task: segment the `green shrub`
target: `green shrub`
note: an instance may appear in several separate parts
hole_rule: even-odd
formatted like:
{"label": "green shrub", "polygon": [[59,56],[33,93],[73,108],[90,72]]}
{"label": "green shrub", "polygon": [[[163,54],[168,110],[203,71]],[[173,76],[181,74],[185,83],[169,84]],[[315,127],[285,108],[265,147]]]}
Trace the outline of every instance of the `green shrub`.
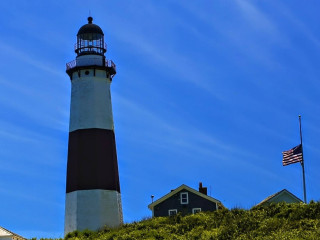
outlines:
{"label": "green shrub", "polygon": [[67,235],[64,239],[75,240],[93,239],[102,240],[132,240],[141,239],[152,240],[156,239],[161,240],[168,239],[183,240],[188,239],[197,240],[208,240],[212,239],[225,240],[235,239],[240,240],[254,239],[261,240],[286,239],[290,240],[299,239],[320,239],[320,202],[310,202],[310,204],[289,204],[281,203],[255,207],[250,210],[235,208],[231,210],[222,209],[212,212],[204,212],[192,215],[184,216],[178,215],[171,217],[161,217],[150,219],[146,218],[142,221],[124,225],[116,229],[104,228],[97,232],[87,230],[83,231],[76,231]]}

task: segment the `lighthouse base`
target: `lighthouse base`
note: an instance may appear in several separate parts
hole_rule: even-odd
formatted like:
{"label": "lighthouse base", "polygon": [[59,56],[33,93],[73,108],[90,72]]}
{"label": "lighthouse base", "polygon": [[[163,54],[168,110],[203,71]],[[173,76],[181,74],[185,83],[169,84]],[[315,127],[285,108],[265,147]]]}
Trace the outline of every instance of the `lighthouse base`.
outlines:
{"label": "lighthouse base", "polygon": [[92,230],[98,230],[106,226],[109,227],[115,227],[120,226],[123,222],[122,216],[121,199],[121,195],[119,192],[111,190],[103,190],[98,189],[94,190],[84,190],[74,191],[66,194],[65,225],[65,235],[76,230],[83,230],[87,229]]}

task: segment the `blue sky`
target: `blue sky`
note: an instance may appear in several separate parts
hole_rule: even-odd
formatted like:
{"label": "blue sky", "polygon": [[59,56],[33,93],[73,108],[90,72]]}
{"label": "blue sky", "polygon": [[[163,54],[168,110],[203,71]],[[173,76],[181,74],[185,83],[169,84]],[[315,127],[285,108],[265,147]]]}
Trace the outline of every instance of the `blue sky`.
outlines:
{"label": "blue sky", "polygon": [[111,87],[124,216],[127,223],[152,215],[147,208],[153,194],[157,199],[183,183],[196,189],[201,180],[212,196],[220,200],[228,208],[237,207],[250,208],[268,196],[285,188],[303,199],[301,168],[299,164],[282,167],[282,152],[300,144],[298,115],[302,114],[302,121],[308,200],[320,200],[319,164],[320,122],[319,85],[320,42],[319,1],[240,0],[188,1],[159,0],[141,1],[132,0],[86,1],[45,1],[39,0],[25,1],[0,1],[1,14],[0,43],[1,70],[0,75],[0,194],[1,204],[0,225],[26,237],[63,237],[66,168],[70,97],[70,80],[65,71],[65,64],[75,58],[74,46],[78,29],[85,24],[90,10],[95,23],[103,29],[108,47],[107,57],[117,64],[117,73]]}

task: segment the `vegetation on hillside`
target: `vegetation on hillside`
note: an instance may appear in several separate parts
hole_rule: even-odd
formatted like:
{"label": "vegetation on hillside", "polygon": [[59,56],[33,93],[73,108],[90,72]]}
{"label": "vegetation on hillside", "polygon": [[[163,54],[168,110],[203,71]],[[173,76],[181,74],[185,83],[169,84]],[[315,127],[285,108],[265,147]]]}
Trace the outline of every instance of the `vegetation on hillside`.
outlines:
{"label": "vegetation on hillside", "polygon": [[240,240],[249,239],[265,240],[272,239],[286,239],[290,240],[301,239],[320,239],[320,203],[311,202],[310,204],[287,204],[283,203],[277,204],[272,204],[266,207],[256,207],[250,210],[236,209],[229,210],[223,209],[214,212],[200,213],[186,216],[162,217],[154,218],[128,224],[125,224],[119,228],[115,229],[106,228],[98,232],[88,231],[76,231],[67,235],[65,239],[72,240],[92,239],[111,240],[160,239],[173,239],[182,240],[186,239],[190,240],[197,239],[218,239],[225,240],[236,239]]}

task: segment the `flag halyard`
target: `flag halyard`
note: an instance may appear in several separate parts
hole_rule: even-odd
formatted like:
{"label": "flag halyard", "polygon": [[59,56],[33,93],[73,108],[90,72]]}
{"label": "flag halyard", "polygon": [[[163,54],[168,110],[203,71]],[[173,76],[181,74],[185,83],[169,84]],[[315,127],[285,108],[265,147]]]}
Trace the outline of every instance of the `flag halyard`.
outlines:
{"label": "flag halyard", "polygon": [[299,145],[287,151],[282,152],[283,156],[283,162],[282,160],[283,166],[286,166],[294,163],[301,162],[303,161],[302,152],[302,144],[299,144]]}

